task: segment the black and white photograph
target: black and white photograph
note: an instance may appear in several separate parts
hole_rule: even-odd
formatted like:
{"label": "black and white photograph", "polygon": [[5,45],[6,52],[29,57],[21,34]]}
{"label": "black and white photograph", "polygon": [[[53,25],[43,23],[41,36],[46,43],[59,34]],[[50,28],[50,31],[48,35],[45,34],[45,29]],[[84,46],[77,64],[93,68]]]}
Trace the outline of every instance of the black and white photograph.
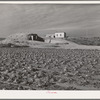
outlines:
{"label": "black and white photograph", "polygon": [[0,4],[0,90],[68,90],[100,90],[100,4]]}

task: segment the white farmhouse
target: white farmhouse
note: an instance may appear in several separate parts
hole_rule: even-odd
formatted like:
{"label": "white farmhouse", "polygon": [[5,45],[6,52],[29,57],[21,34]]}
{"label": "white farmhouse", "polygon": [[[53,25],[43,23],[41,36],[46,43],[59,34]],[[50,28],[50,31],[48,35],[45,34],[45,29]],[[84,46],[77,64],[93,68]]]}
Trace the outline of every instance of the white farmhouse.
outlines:
{"label": "white farmhouse", "polygon": [[64,32],[57,32],[59,33],[55,33],[55,38],[66,38],[66,33]]}

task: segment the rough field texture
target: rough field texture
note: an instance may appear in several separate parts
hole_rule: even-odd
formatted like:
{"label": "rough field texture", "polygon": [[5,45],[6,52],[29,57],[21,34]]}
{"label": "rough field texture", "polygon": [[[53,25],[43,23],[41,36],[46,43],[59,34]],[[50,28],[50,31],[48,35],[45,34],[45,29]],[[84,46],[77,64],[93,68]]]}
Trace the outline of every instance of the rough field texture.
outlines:
{"label": "rough field texture", "polygon": [[75,49],[77,50],[63,49],[52,49],[44,48],[46,49],[40,48],[33,48],[35,49],[29,48],[0,48],[0,89],[15,90],[31,90],[29,89],[36,90],[96,90],[94,89],[99,90],[100,88],[100,51],[98,50],[82,50]]}

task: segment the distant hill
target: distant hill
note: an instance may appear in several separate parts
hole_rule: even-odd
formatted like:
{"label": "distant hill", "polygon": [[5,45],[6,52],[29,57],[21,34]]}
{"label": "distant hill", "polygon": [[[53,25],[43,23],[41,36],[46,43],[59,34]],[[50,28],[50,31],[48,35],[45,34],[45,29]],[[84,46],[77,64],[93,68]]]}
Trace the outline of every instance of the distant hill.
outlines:
{"label": "distant hill", "polygon": [[89,45],[100,46],[100,37],[92,37],[88,38],[82,37],[70,37],[68,38],[67,39],[67,40],[75,43],[81,45]]}
{"label": "distant hill", "polygon": [[32,4],[30,5],[26,4],[22,5],[8,4],[3,4],[1,5],[0,6],[0,23],[3,23],[1,24],[0,25],[0,35],[4,37],[7,37],[8,35],[20,32],[35,32],[39,34],[44,36],[47,34],[56,32],[65,31],[68,35],[72,36],[81,37],[79,36],[89,37],[93,36],[94,37],[100,37],[100,5],[88,5],[90,4],[82,5],[74,5],[66,4],[62,5],[58,4],[40,4],[42,5],[36,4]]}

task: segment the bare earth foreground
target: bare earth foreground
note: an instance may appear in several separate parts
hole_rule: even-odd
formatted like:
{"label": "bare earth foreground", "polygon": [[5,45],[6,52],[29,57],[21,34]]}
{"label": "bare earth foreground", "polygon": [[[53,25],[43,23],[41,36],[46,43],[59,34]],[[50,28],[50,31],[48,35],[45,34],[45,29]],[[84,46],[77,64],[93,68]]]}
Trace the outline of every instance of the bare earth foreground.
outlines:
{"label": "bare earth foreground", "polygon": [[65,49],[45,48],[34,48],[23,47],[19,48],[0,48],[0,89],[13,90],[100,90],[100,50],[80,49]]}

